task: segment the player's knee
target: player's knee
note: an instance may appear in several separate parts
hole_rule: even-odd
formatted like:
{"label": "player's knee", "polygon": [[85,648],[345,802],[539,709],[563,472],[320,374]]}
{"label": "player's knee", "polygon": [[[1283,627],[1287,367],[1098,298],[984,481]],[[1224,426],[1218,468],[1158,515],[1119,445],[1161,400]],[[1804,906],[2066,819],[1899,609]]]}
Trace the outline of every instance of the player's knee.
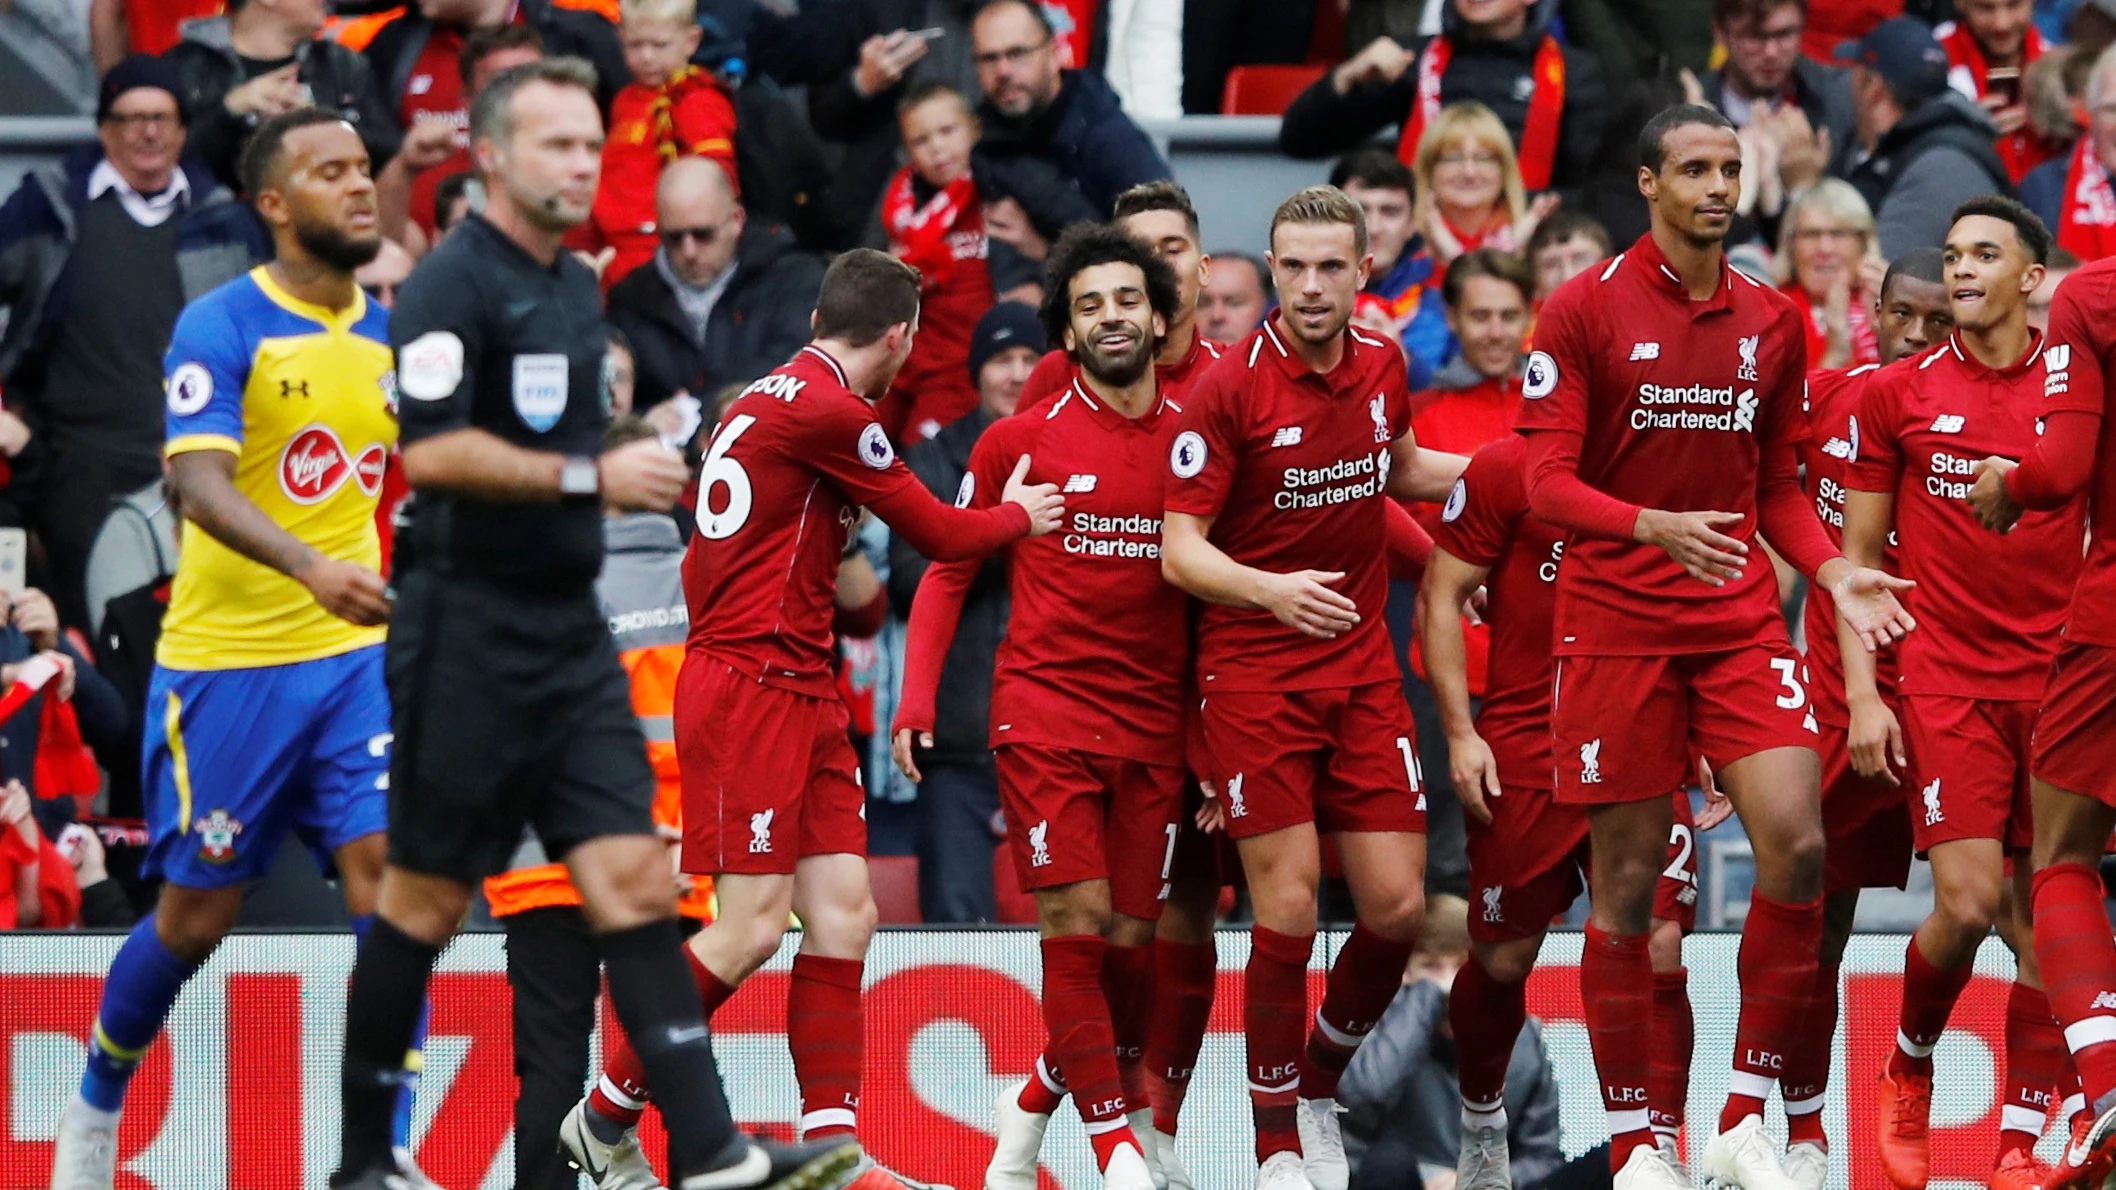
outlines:
{"label": "player's knee", "polygon": [[1269,889],[1251,888],[1252,905],[1257,923],[1278,933],[1293,935],[1314,932],[1317,920],[1317,903],[1315,889],[1310,885],[1282,882]]}
{"label": "player's knee", "polygon": [[1540,946],[1540,938],[1494,944],[1474,944],[1473,949],[1474,961],[1493,982],[1510,985],[1524,982],[1532,971]]}
{"label": "player's knee", "polygon": [[165,884],[157,904],[155,919],[156,936],[166,949],[186,962],[200,963],[210,956],[234,925],[242,907],[242,889],[238,887],[208,890],[190,889]]}
{"label": "player's knee", "polygon": [[1986,881],[1961,881],[1943,889],[1936,889],[1934,912],[1957,937],[1969,936],[1981,939],[1997,922],[2002,900],[2002,892],[1998,880]]}
{"label": "player's knee", "polygon": [[1381,898],[1370,898],[1359,914],[1360,923],[1377,934],[1398,942],[1415,939],[1423,927],[1425,914],[1424,891],[1414,883],[1403,888],[1390,890]]}
{"label": "player's knee", "polygon": [[828,953],[836,957],[853,958],[863,957],[879,922],[878,907],[870,894],[856,900],[833,905],[825,912],[817,914],[814,921],[804,920],[804,929],[815,934]]}

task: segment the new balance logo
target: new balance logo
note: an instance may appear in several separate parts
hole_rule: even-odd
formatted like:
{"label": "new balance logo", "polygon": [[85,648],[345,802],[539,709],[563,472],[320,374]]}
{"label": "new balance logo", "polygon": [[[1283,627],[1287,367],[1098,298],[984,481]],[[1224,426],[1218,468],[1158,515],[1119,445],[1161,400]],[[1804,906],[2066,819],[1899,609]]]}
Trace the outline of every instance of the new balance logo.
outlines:
{"label": "new balance logo", "polygon": [[2098,992],[2090,1006],[2090,1010],[2107,1009],[2116,1010],[2116,992],[2106,991]]}
{"label": "new balance logo", "polygon": [[1936,417],[1930,428],[1931,432],[1947,434],[1956,434],[1961,432],[1965,425],[1965,417],[1961,415],[1951,415],[1943,414]]}
{"label": "new balance logo", "polygon": [[767,854],[772,852],[770,833],[775,810],[769,809],[750,815],[751,840],[747,846],[750,854]]}
{"label": "new balance logo", "polygon": [[1601,783],[1601,774],[1599,770],[1599,752],[1603,742],[1597,738],[1582,745],[1579,750],[1579,757],[1582,767],[1581,780],[1582,784],[1594,784]]}
{"label": "new balance logo", "polygon": [[1228,781],[1226,788],[1227,810],[1229,817],[1237,818],[1246,816],[1243,791],[1244,775],[1238,773]]}
{"label": "new balance logo", "polygon": [[1842,460],[1851,460],[1853,452],[1850,443],[1843,438],[1831,437],[1823,445],[1822,452],[1831,457]]}
{"label": "new balance logo", "polygon": [[1074,474],[1069,476],[1062,488],[1063,493],[1085,493],[1094,491],[1097,485],[1098,477],[1092,474]]}
{"label": "new balance logo", "polygon": [[1298,445],[1302,440],[1303,429],[1299,426],[1289,426],[1276,429],[1270,445],[1274,448]]}
{"label": "new balance logo", "polygon": [[1047,844],[1047,835],[1050,824],[1045,820],[1030,828],[1028,837],[1031,850],[1030,863],[1032,867],[1040,867],[1049,866],[1051,862]]}
{"label": "new balance logo", "polygon": [[1660,343],[1648,341],[1634,343],[1629,358],[1631,362],[1654,360],[1660,359]]}
{"label": "new balance logo", "polygon": [[1920,791],[1925,809],[1924,816],[1924,824],[1929,827],[1944,821],[1944,814],[1940,804],[1941,778],[1935,778]]}

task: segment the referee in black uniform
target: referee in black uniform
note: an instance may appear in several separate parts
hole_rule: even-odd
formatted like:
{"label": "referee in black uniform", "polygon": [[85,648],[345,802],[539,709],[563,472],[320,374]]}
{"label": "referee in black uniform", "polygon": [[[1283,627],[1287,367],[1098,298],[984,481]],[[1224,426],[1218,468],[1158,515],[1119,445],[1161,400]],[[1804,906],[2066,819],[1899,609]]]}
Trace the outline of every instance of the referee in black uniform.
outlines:
{"label": "referee in black uniform", "polygon": [[391,1160],[390,1114],[433,964],[467,909],[475,882],[504,867],[526,823],[568,866],[600,945],[614,1006],[648,1072],[669,1128],[673,1186],[678,1190],[813,1189],[851,1166],[855,1146],[762,1146],[736,1131],[728,1111],[679,936],[664,845],[650,823],[654,784],[624,675],[592,588],[602,562],[601,502],[668,509],[688,479],[681,459],[654,440],[599,453],[607,412],[601,386],[605,341],[597,280],[560,245],[566,231],[586,218],[595,195],[603,133],[589,66],[559,58],[503,72],[474,101],[471,148],[491,194],[484,217],[470,216],[406,281],[392,317],[405,472],[416,493],[395,560],[397,599],[386,659],[394,719],[388,859],[375,924],[360,948],[348,996],[341,1161],[331,1185],[359,1190],[409,1190]]}

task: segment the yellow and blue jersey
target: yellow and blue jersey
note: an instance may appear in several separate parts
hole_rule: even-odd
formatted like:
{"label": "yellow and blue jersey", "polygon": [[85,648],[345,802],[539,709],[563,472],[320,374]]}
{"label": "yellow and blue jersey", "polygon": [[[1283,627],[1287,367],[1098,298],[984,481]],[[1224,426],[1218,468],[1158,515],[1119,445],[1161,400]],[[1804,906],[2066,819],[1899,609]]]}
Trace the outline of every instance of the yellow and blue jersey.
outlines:
{"label": "yellow and blue jersey", "polygon": [[[387,312],[361,295],[340,313],[301,301],[277,286],[262,266],[186,306],[174,329],[165,362],[167,400],[165,457],[206,449],[235,454],[234,487],[282,527],[326,556],[378,569],[381,547],[374,518],[387,459],[398,438],[393,358],[387,336]],[[241,555],[188,521],[157,657],[160,665],[176,670],[225,670],[287,665],[334,656],[383,642],[384,628],[355,626],[325,611],[298,581]]]}

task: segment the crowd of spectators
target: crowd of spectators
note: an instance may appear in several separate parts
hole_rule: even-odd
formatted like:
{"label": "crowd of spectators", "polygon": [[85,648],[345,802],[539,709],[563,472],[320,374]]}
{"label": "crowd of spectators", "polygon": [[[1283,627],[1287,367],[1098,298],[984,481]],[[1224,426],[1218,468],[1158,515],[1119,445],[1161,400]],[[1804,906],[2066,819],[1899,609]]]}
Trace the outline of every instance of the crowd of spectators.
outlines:
{"label": "crowd of spectators", "polygon": [[[424,253],[483,204],[466,141],[468,103],[503,69],[552,54],[583,58],[595,67],[609,130],[595,214],[570,243],[604,281],[616,403],[695,455],[723,400],[797,349],[829,254],[857,244],[884,247],[921,268],[927,291],[916,352],[880,411],[913,471],[951,497],[979,432],[1012,410],[1044,345],[1033,311],[1047,249],[1067,225],[1107,217],[1121,193],[1176,174],[1150,129],[1157,120],[1220,111],[1262,69],[1287,76],[1276,147],[1341,187],[1364,208],[1375,262],[1357,320],[1403,346],[1421,442],[1463,452],[1507,431],[1537,310],[1555,288],[1631,242],[1645,228],[1630,145],[1647,114],[1683,98],[1716,106],[1741,130],[1745,179],[1732,247],[1741,267],[1780,286],[1808,316],[1811,363],[1839,367],[1875,360],[1874,294],[1888,259],[1938,240],[1950,209],[1977,193],[2016,193],[2053,228],[2065,252],[2052,275],[2116,249],[2116,0],[1709,0],[424,0],[398,7],[348,0],[91,0],[80,50],[96,63],[95,143],[25,176],[0,213],[0,529],[28,542],[28,586],[7,597],[0,665],[49,653],[67,673],[0,726],[0,925],[112,919],[126,898],[84,894],[124,870],[146,676],[181,533],[160,473],[163,345],[183,304],[260,262],[269,248],[233,168],[247,132],[271,114],[311,106],[342,114],[369,146],[387,247],[359,280],[385,306]],[[1008,616],[1004,582],[988,572],[974,592],[948,665],[935,744],[916,792],[869,764],[877,797],[913,803],[876,841],[916,851],[927,920],[992,920],[1010,880],[993,866],[998,810],[984,741],[991,652]],[[868,630],[848,678],[864,725],[888,721],[890,657],[924,562],[876,529],[839,588],[845,626]],[[1259,228],[1211,227],[1197,333],[1224,343],[1248,334],[1275,304]],[[1446,787],[1441,733],[1409,655],[1406,678],[1436,785]],[[1461,872],[1436,838],[1436,881]]]}

